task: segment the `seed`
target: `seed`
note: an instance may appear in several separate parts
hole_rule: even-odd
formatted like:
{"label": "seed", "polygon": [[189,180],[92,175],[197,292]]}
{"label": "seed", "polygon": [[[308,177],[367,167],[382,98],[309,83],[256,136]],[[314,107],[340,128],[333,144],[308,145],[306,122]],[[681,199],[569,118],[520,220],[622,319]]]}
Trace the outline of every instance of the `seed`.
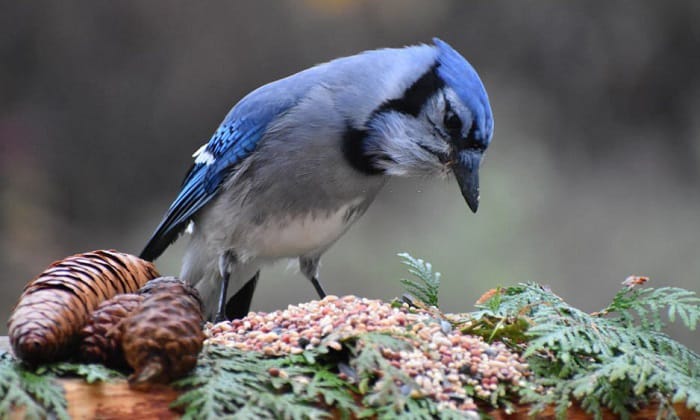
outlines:
{"label": "seed", "polygon": [[[299,353],[322,345],[341,352],[346,338],[357,337],[366,332],[380,332],[389,334],[407,342],[412,348],[398,351],[385,348],[380,350],[382,355],[392,367],[399,369],[414,380],[415,386],[406,388],[407,384],[396,384],[407,389],[412,397],[428,397],[439,403],[441,407],[463,410],[475,410],[474,401],[465,394],[464,386],[474,386],[475,394],[486,399],[501,384],[516,384],[529,374],[526,365],[501,344],[487,344],[482,339],[465,335],[451,326],[435,308],[427,310],[412,308],[405,304],[397,309],[384,302],[351,296],[328,296],[322,300],[289,306],[284,310],[267,313],[251,313],[245,319],[206,326],[207,342],[220,344],[251,351],[261,351],[264,355],[275,356]],[[356,382],[356,376],[343,371],[339,376],[343,379]],[[373,386],[378,389],[387,378],[375,382]],[[307,377],[302,376],[294,380],[309,382]],[[282,374],[272,370],[271,375]]]}

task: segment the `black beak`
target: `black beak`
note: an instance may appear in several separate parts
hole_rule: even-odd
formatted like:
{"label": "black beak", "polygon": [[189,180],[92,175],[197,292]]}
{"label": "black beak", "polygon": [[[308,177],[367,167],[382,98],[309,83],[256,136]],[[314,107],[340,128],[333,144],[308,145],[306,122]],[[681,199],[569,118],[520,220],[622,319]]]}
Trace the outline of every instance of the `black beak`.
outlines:
{"label": "black beak", "polygon": [[478,171],[483,156],[482,152],[477,150],[468,149],[456,152],[456,161],[452,168],[463,195],[470,209],[476,214],[479,202],[479,178]]}

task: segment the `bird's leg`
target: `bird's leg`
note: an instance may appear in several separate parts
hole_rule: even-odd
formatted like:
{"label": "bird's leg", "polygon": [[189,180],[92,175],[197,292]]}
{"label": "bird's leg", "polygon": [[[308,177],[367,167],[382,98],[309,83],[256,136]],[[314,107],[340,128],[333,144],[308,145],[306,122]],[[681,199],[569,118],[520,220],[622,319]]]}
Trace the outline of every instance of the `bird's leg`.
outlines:
{"label": "bird's leg", "polygon": [[244,318],[249,312],[253,295],[256,287],[260,272],[258,271],[253,278],[250,279],[226,304],[225,313],[228,320]]}
{"label": "bird's leg", "polygon": [[311,282],[317,293],[320,299],[326,298],[326,293],[323,288],[318,278],[318,269],[320,258],[320,256],[316,256],[314,257],[300,257],[299,261],[300,269],[304,275]]}
{"label": "bird's leg", "polygon": [[224,312],[226,300],[228,285],[231,273],[232,265],[236,263],[237,259],[231,251],[226,251],[219,257],[219,268],[221,276],[221,291],[216,314],[214,319],[214,323],[222,322],[226,320],[225,311]]}

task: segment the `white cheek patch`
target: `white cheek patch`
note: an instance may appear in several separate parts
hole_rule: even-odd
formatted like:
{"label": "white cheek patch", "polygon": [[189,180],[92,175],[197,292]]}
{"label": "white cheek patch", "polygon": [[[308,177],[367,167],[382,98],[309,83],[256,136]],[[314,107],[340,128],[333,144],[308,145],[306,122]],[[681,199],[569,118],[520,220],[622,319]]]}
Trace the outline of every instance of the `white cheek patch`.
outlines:
{"label": "white cheek patch", "polygon": [[213,163],[215,159],[213,155],[205,150],[208,144],[204,144],[194,153],[193,153],[192,157],[195,158],[195,164],[202,164],[209,165]]}
{"label": "white cheek patch", "polygon": [[444,165],[437,156],[428,150],[435,150],[446,154],[450,148],[444,139],[434,133],[427,120],[425,114],[421,114],[418,118],[395,112],[384,115],[377,128],[378,136],[374,142],[370,142],[366,152],[371,155],[387,155],[390,160],[379,160],[377,165],[389,175],[398,176],[419,176],[432,175],[444,171]]}

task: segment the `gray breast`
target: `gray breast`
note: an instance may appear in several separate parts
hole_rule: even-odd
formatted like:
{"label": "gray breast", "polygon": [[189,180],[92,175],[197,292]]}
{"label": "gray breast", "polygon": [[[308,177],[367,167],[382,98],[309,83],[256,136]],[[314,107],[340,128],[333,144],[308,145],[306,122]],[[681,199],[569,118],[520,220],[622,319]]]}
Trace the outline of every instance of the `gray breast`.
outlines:
{"label": "gray breast", "polygon": [[[342,137],[346,126],[333,107],[332,95],[323,88],[314,91],[314,107],[301,103],[271,125],[256,149],[225,183],[222,191],[212,204],[218,210],[209,212],[211,216],[228,218],[211,222],[213,239],[224,247],[233,247],[252,256],[283,257],[299,256],[329,246],[365,211],[387,179],[381,175],[367,175],[351,167],[342,152]],[[210,216],[201,219],[208,224]]]}

